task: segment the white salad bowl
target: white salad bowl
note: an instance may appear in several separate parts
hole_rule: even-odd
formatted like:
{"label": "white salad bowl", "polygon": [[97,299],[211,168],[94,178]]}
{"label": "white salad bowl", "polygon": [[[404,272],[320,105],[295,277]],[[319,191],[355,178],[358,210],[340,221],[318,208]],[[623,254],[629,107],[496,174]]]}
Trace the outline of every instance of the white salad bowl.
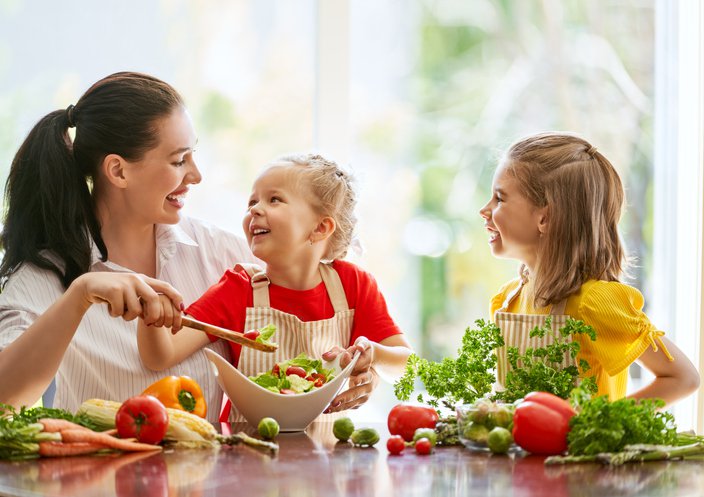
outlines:
{"label": "white salad bowl", "polygon": [[290,432],[303,431],[315,418],[321,414],[341,389],[351,373],[360,354],[355,355],[347,366],[342,371],[339,365],[340,354],[332,362],[323,362],[323,368],[334,370],[334,378],[322,386],[309,392],[292,395],[286,395],[275,393],[256,384],[216,352],[206,348],[205,352],[213,367],[213,371],[219,384],[235,407],[251,425],[256,427],[262,418],[271,417],[277,420],[281,432]]}

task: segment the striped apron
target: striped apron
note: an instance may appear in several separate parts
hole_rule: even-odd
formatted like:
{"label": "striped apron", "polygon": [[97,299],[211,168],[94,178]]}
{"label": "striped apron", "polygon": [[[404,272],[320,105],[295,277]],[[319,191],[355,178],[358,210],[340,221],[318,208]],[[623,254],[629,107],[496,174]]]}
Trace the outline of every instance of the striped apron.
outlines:
{"label": "striped apron", "polygon": [[[530,337],[530,332],[536,327],[542,327],[547,317],[551,317],[551,327],[554,332],[565,326],[567,320],[570,316],[564,314],[566,299],[551,307],[550,315],[528,314],[522,314],[507,312],[508,307],[522,289],[523,282],[507,296],[502,305],[495,313],[494,322],[501,330],[505,345],[497,349],[497,381],[496,390],[504,390],[506,375],[510,367],[507,358],[507,350],[509,346],[518,348],[519,354],[524,354],[527,348],[545,347],[555,342],[551,334],[544,337]],[[563,368],[576,364],[576,362],[566,352],[562,364]]]}
{"label": "striped apron", "polygon": [[[319,267],[321,276],[335,313],[332,318],[316,321],[303,322],[295,315],[286,313],[270,307],[269,290],[270,281],[264,270],[254,264],[238,264],[234,270],[244,269],[250,277],[253,290],[253,307],[246,309],[245,330],[259,329],[271,323],[275,325],[277,330],[272,340],[278,344],[278,349],[273,353],[267,353],[246,347],[242,347],[237,368],[245,375],[253,376],[272,369],[275,363],[282,362],[303,353],[312,358],[321,358],[322,354],[337,346],[345,348],[349,346],[354,315],[354,309],[349,309],[344,289],[338,274],[331,265],[321,263]],[[228,399],[219,421],[241,422],[246,420],[233,409],[230,416],[231,403]],[[320,415],[319,420],[323,419],[331,415]]]}

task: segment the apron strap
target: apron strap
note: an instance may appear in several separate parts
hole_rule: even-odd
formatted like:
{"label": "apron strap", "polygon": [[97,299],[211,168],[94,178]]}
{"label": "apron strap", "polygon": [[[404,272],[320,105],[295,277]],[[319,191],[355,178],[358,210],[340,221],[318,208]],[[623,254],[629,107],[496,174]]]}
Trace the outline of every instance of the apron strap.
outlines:
{"label": "apron strap", "polygon": [[349,310],[349,308],[345,292],[338,273],[330,264],[321,263],[319,267],[321,276],[332,304],[335,313]]}
{"label": "apron strap", "polygon": [[244,263],[235,265],[235,271],[241,270],[245,270],[250,277],[253,290],[253,307],[262,307],[266,308],[270,307],[269,292],[268,288],[270,281],[264,269],[255,264]]}
{"label": "apron strap", "polygon": [[[508,308],[511,303],[521,291],[524,285],[522,280],[519,285],[512,291],[506,296],[502,305],[496,312],[506,312]],[[566,298],[556,304],[552,304],[550,315],[557,316],[564,315],[567,301]]]}
{"label": "apron strap", "polygon": [[524,286],[524,282],[522,280],[517,287],[506,296],[502,305],[496,312],[503,312],[507,311],[510,304],[520,292]]}

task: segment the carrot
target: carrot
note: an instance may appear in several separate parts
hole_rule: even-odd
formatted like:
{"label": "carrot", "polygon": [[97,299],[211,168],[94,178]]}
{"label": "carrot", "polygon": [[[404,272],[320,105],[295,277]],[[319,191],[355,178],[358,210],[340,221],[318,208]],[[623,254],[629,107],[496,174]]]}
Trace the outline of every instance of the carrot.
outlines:
{"label": "carrot", "polygon": [[93,453],[107,448],[104,444],[96,443],[75,443],[53,442],[39,442],[39,455],[47,457],[55,457],[72,456]]}
{"label": "carrot", "polygon": [[160,446],[135,442],[128,440],[116,438],[106,434],[89,430],[68,429],[61,431],[62,441],[68,443],[97,443],[102,444],[112,449],[126,451],[142,451],[161,450]]}
{"label": "carrot", "polygon": [[66,429],[77,429],[91,431],[90,429],[67,420],[61,419],[48,418],[44,418],[37,421],[44,426],[44,431],[52,433],[53,432],[58,432],[62,431]]}

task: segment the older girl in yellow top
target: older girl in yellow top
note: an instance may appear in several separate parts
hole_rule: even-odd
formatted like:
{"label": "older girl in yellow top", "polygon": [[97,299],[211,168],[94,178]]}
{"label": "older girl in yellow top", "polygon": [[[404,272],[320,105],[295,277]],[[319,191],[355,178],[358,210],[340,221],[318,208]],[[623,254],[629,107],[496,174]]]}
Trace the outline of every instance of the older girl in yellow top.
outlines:
{"label": "older girl in yellow top", "polygon": [[633,394],[634,398],[662,398],[669,404],[695,391],[699,384],[699,374],[686,356],[653,325],[642,311],[644,301],[640,291],[618,281],[625,267],[625,254],[617,229],[624,200],[624,191],[618,174],[610,162],[585,140],[569,134],[545,133],[522,139],[510,147],[495,173],[491,200],[480,210],[489,234],[489,243],[493,254],[498,257],[516,259],[521,262],[520,277],[505,284],[491,301],[491,312],[509,344],[524,349],[528,343],[527,332],[551,313],[555,322],[562,323],[568,317],[584,321],[597,331],[596,342],[580,336],[580,358],[587,360],[592,369],[586,374],[595,376],[599,395],[606,394],[613,400],[625,396],[629,365],[636,360],[656,376],[652,382]]}

